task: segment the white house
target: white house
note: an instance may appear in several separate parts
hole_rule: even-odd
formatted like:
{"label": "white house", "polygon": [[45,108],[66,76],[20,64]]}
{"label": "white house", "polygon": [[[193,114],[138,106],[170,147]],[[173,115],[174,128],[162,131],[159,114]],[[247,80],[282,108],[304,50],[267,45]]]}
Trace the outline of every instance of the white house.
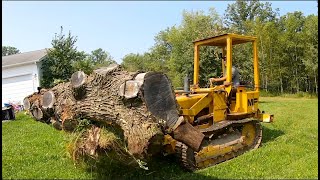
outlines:
{"label": "white house", "polygon": [[40,80],[42,75],[41,68],[42,61],[47,55],[46,49],[41,49],[43,50],[39,50],[28,52],[12,55],[2,57],[2,104],[11,102],[16,103],[22,104],[23,100],[26,96],[31,94],[37,91],[37,89],[40,85]]}

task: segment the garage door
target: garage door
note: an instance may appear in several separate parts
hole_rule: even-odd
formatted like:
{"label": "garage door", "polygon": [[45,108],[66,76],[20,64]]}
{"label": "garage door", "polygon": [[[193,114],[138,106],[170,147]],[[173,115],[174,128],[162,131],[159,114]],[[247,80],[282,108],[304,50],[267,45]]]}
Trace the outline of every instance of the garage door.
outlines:
{"label": "garage door", "polygon": [[2,79],[2,103],[14,102],[19,103],[19,102],[22,103],[22,101],[26,96],[32,94],[35,90],[36,92],[36,86],[34,89],[34,84],[32,76],[32,74],[28,74],[24,75],[12,77]]}

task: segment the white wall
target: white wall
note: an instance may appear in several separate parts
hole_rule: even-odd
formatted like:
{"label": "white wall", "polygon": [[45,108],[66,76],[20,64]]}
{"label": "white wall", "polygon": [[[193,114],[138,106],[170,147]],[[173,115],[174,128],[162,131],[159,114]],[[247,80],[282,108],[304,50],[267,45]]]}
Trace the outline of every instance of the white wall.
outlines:
{"label": "white wall", "polygon": [[43,70],[41,69],[42,65],[42,61],[40,61],[36,63],[38,75],[37,77],[38,81],[38,86],[40,86],[41,85],[40,80],[42,79],[43,75]]}
{"label": "white wall", "polygon": [[22,103],[23,98],[28,95],[32,93],[37,91],[37,87],[39,86],[39,77],[37,65],[35,63],[31,63],[23,65],[7,67],[2,67],[2,103],[5,103],[9,101],[18,102]]}
{"label": "white wall", "polygon": [[17,66],[3,67],[2,68],[2,78],[6,78],[16,76],[28,74],[38,74],[38,72],[37,67],[35,62],[31,63]]}

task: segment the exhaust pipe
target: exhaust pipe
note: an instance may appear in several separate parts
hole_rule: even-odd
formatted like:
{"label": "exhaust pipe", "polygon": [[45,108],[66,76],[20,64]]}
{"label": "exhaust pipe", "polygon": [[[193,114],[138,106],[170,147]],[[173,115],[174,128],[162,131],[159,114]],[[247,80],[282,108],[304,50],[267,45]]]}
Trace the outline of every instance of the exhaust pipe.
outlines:
{"label": "exhaust pipe", "polygon": [[188,74],[186,74],[186,76],[184,78],[184,92],[189,93],[190,91],[190,80],[188,76]]}

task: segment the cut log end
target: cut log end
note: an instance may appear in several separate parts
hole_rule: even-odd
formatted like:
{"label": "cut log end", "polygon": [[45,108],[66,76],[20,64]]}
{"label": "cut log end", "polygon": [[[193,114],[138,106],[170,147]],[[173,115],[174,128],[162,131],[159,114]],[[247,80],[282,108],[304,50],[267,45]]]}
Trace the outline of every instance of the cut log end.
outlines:
{"label": "cut log end", "polygon": [[139,88],[138,82],[130,80],[128,81],[127,81],[120,86],[119,91],[119,95],[128,99],[133,98],[138,96]]}
{"label": "cut log end", "polygon": [[27,96],[26,98],[24,98],[23,102],[24,108],[25,110],[29,110],[30,108],[30,102]]}
{"label": "cut log end", "polygon": [[73,73],[71,77],[71,83],[73,87],[73,88],[77,88],[82,86],[86,81],[87,77],[86,79],[86,74],[82,71],[78,71],[74,73]]}
{"label": "cut log end", "polygon": [[33,117],[34,117],[38,120],[40,120],[38,121],[42,120],[43,116],[43,113],[41,109],[37,107],[35,107],[32,109],[32,113]]}
{"label": "cut log end", "polygon": [[55,102],[55,96],[53,92],[52,91],[49,91],[45,92],[42,98],[42,104],[43,102],[42,107],[45,108],[52,108]]}
{"label": "cut log end", "polygon": [[167,127],[172,127],[177,121],[179,117],[177,109],[176,101],[172,87],[170,82],[166,75],[162,73],[151,72],[144,74],[143,91],[143,97],[147,107],[150,112],[155,116],[165,121]]}
{"label": "cut log end", "polygon": [[137,84],[140,86],[142,86],[143,82],[144,82],[144,78],[146,74],[147,73],[140,73],[135,76],[135,81],[139,83]]}

